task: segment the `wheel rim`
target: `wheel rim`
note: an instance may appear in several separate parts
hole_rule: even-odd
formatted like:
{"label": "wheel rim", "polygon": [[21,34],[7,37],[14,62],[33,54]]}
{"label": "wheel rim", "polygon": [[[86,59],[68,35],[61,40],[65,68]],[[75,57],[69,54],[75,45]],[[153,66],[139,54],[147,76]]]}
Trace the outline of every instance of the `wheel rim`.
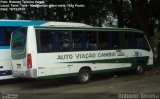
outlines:
{"label": "wheel rim", "polygon": [[81,78],[83,81],[87,81],[89,77],[89,76],[87,72],[83,72],[82,74],[81,72]]}

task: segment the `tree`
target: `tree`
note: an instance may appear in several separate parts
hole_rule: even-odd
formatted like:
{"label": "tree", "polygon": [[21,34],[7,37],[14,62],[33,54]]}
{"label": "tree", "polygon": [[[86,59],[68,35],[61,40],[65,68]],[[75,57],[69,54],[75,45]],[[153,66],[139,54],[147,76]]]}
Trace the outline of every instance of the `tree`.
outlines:
{"label": "tree", "polygon": [[124,18],[123,9],[124,11],[123,4],[123,0],[113,0],[112,3],[113,9],[113,13],[117,15],[118,23],[118,27],[122,27],[122,29],[125,25],[124,22]]}
{"label": "tree", "polygon": [[154,36],[154,25],[156,21],[157,13],[159,17],[160,15],[160,13],[157,11],[160,11],[160,9],[158,5],[156,4],[160,4],[160,1],[158,0],[131,0],[132,9],[134,17],[135,17],[135,22],[136,20],[138,27],[139,25],[139,28],[143,30],[149,38],[152,36]]}

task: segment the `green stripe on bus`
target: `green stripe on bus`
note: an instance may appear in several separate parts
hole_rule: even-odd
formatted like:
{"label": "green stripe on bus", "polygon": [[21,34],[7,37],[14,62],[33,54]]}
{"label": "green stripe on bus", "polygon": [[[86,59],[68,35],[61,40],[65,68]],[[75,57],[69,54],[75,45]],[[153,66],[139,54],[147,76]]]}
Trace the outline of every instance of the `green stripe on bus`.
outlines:
{"label": "green stripe on bus", "polygon": [[43,76],[37,78],[39,79],[51,79],[60,78],[71,77],[78,76],[78,72],[77,73],[73,73],[63,74],[55,75]]}
{"label": "green stripe on bus", "polygon": [[[74,73],[63,74],[55,75],[43,76],[36,78],[39,79],[53,79],[60,78],[73,77],[77,77],[79,73],[80,72],[78,72]],[[112,72],[121,71],[130,70],[134,68],[128,67],[124,67],[126,68],[122,68],[110,69],[106,69],[100,70],[92,71],[92,74],[103,73],[107,73]]]}
{"label": "green stripe on bus", "polygon": [[[60,62],[63,63],[133,63],[133,64],[137,62],[142,62],[147,63],[149,58],[148,56],[143,56],[145,57],[135,57],[125,58],[121,58],[107,59],[97,60],[93,60],[79,61],[65,62]],[[119,62],[116,62],[117,61]]]}

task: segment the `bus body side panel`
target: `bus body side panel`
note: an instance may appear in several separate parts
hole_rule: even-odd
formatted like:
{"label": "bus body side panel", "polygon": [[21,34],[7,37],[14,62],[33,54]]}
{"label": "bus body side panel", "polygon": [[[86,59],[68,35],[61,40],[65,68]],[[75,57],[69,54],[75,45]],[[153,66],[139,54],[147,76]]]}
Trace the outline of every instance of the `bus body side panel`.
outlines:
{"label": "bus body side panel", "polygon": [[153,66],[153,52],[151,50],[149,53],[148,51],[149,58],[149,62],[146,64],[149,66]]}
{"label": "bus body side panel", "polygon": [[9,56],[10,56],[10,50],[8,49],[0,49],[0,80],[6,79],[13,78],[12,73],[12,71],[11,60]]}
{"label": "bus body side panel", "polygon": [[64,74],[68,74],[69,72],[69,67],[67,63],[59,63],[61,62],[57,61],[57,57],[59,53],[39,53],[38,56],[38,60],[37,58],[38,64],[38,76],[46,76],[55,75]]}
{"label": "bus body side panel", "polygon": [[147,65],[152,64],[150,61],[149,57],[152,56],[152,53],[141,49],[131,49],[129,50],[125,50],[127,57],[131,57],[133,61],[131,62],[132,64],[132,68],[135,69],[140,62],[144,63],[144,65]]}
{"label": "bus body side panel", "polygon": [[126,61],[128,60],[125,55],[125,51],[122,50],[123,56],[121,53],[121,55],[115,50],[106,50],[104,51],[88,51],[70,52],[62,52],[44,53],[39,53],[38,56],[38,65],[39,67],[38,72],[38,76],[40,77],[53,75],[53,79],[55,75],[56,76],[66,74],[70,74],[73,76],[79,72],[81,68],[86,67],[90,67],[93,72],[97,72],[113,70],[114,69],[116,70],[130,68],[131,66],[131,61]]}
{"label": "bus body side panel", "polygon": [[135,53],[134,57],[140,58],[143,57],[143,58],[138,60],[137,58],[137,61],[140,62],[144,63],[145,66],[152,66],[153,64],[153,57],[152,59],[153,56],[152,51],[148,51],[140,49],[135,49]]}

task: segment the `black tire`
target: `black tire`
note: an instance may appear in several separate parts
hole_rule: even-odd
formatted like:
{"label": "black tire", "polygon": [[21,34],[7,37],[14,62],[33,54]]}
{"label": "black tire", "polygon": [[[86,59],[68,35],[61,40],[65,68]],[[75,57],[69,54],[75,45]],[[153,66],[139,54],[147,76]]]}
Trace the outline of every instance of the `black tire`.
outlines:
{"label": "black tire", "polygon": [[84,84],[89,82],[90,80],[90,70],[86,69],[81,69],[79,72],[78,78],[78,82],[81,84]]}
{"label": "black tire", "polygon": [[139,75],[144,73],[144,66],[141,64],[139,64],[136,69],[136,74],[140,74]]}

